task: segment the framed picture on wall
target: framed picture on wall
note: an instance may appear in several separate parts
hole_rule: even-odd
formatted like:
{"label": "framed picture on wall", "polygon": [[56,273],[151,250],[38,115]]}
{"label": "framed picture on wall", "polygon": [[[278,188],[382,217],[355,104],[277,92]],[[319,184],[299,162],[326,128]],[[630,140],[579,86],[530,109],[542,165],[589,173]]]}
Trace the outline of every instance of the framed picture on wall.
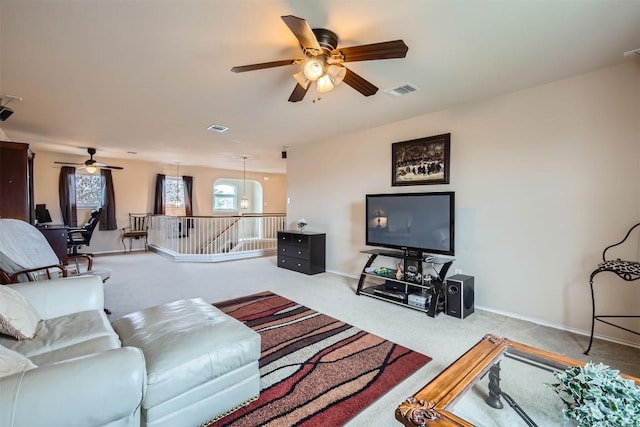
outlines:
{"label": "framed picture on wall", "polygon": [[450,133],[439,135],[393,143],[392,148],[392,186],[439,184],[449,184],[450,154]]}

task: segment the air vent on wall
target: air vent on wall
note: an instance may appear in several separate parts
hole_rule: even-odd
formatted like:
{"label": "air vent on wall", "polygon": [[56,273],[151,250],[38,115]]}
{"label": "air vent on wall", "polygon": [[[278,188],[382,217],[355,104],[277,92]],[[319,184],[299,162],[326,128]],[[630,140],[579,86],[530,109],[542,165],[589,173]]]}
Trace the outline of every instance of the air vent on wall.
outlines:
{"label": "air vent on wall", "polygon": [[221,125],[213,124],[206,129],[218,132],[224,132],[228,130],[230,128]]}
{"label": "air vent on wall", "polygon": [[397,97],[411,93],[416,91],[420,89],[416,86],[410,83],[406,83],[406,84],[393,88],[383,91],[390,96]]}

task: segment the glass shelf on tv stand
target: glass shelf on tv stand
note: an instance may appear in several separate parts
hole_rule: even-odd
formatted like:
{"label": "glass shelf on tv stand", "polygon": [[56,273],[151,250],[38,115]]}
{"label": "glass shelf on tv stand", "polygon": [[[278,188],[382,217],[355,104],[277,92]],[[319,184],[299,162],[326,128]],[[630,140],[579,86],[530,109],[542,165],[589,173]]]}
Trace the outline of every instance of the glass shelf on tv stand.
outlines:
{"label": "glass shelf on tv stand", "polygon": [[[455,259],[436,255],[408,253],[407,252],[379,249],[359,251],[361,253],[368,254],[369,258],[362,271],[356,292],[357,295],[363,295],[393,303],[427,313],[431,317],[444,310],[444,288],[443,284],[448,270]],[[404,271],[407,271],[407,262],[419,262],[420,281],[413,281],[396,279],[396,269],[388,269],[389,273],[382,275],[376,273],[370,268],[378,256],[401,259],[404,265]],[[408,304],[408,295],[418,293],[427,298],[429,305],[423,308],[419,306]],[[432,281],[422,281],[423,264],[429,264],[436,275],[431,275]],[[386,291],[387,282],[399,283],[400,291]],[[369,277],[373,283],[365,285]]]}

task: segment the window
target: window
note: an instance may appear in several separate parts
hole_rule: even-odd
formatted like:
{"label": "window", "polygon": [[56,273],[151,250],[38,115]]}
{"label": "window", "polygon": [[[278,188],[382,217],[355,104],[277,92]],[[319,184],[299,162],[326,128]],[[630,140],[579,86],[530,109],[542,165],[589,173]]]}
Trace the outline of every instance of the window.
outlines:
{"label": "window", "polygon": [[165,179],[165,206],[172,208],[185,208],[184,195],[184,180],[180,177],[168,177],[168,175]]}
{"label": "window", "polygon": [[76,199],[76,203],[78,208],[93,208],[105,205],[104,204],[104,189],[105,181],[103,176],[99,174],[81,174],[75,173]]}
{"label": "window", "polygon": [[214,187],[214,210],[238,210],[237,193],[237,186],[232,184],[215,184]]}

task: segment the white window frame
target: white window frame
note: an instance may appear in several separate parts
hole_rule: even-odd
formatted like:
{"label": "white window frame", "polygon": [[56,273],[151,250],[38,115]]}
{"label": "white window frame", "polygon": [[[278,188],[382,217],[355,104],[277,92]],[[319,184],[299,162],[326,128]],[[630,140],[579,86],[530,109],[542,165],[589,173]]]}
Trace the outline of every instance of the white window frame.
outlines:
{"label": "white window frame", "polygon": [[[213,211],[223,211],[227,212],[232,211],[237,211],[239,208],[238,198],[238,194],[239,190],[238,185],[225,181],[217,184],[214,181],[213,192]],[[218,198],[223,199],[233,199],[232,208],[216,208],[216,201]],[[234,188],[234,194],[217,194],[215,188],[219,186],[225,186]]]}

